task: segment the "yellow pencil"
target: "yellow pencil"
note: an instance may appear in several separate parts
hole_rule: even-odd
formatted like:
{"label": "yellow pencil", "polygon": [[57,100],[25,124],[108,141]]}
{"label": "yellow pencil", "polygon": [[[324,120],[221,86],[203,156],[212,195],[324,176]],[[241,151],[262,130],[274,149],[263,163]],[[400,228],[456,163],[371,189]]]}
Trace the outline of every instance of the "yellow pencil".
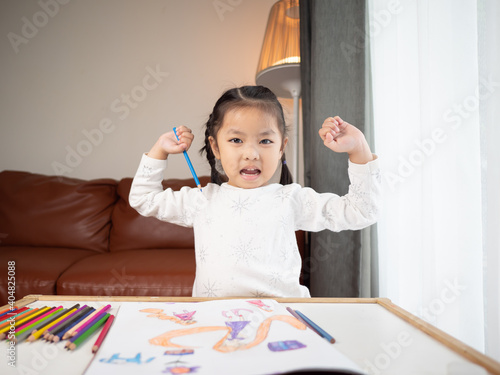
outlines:
{"label": "yellow pencil", "polygon": [[[26,322],[35,318],[50,309],[50,307],[43,307],[28,316],[20,320],[15,322],[15,327],[21,325]],[[0,340],[2,340],[7,336],[5,332],[10,329],[9,327],[1,330],[0,331]]]}
{"label": "yellow pencil", "polygon": [[74,308],[68,312],[64,314],[60,317],[49,324],[31,334],[31,336],[26,340],[29,342],[34,341],[41,337],[42,334],[51,327],[71,314],[78,309]]}

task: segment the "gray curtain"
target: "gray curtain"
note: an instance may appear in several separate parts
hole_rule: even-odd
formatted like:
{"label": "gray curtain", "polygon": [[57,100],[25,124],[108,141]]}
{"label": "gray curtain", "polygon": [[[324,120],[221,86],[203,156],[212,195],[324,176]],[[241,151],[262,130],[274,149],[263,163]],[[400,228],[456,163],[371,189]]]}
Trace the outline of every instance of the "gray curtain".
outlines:
{"label": "gray curtain", "polygon": [[[367,90],[365,38],[365,0],[300,0],[301,66],[304,155],[305,184],[320,192],[333,192],[340,195],[347,194],[349,182],[347,171],[348,155],[335,153],[326,148],[318,135],[318,131],[326,117],[337,115],[367,133],[369,106],[366,105],[365,94]],[[370,290],[371,256],[370,244],[373,240],[369,231],[365,233],[358,231],[345,231],[338,233],[325,231],[311,234],[309,240],[309,255],[306,259],[305,270],[310,272],[305,278],[313,296],[320,297],[355,297],[373,295],[377,291]]]}

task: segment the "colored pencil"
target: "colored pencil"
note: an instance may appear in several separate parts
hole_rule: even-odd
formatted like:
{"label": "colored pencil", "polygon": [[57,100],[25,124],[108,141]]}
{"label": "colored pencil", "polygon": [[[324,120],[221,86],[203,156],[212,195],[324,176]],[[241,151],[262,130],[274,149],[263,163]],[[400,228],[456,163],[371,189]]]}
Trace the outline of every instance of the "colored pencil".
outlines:
{"label": "colored pencil", "polygon": [[28,338],[27,341],[30,342],[34,341],[40,338],[43,334],[43,333],[62,320],[77,310],[77,308],[72,308],[74,309],[64,311],[64,313],[55,319],[50,323],[45,325],[41,328],[32,333]]}
{"label": "colored pencil", "polygon": [[72,342],[69,342],[68,348],[69,350],[73,350],[81,344],[94,333],[95,333],[98,328],[102,326],[109,317],[110,315],[109,313],[105,313],[102,317],[91,326]]}
{"label": "colored pencil", "polygon": [[[199,190],[202,191],[201,184],[197,176],[191,161],[188,154],[187,155],[187,151],[184,150],[183,153],[192,175]],[[176,133],[176,127],[174,127],[173,130],[177,140],[179,141],[180,140]]]}
{"label": "colored pencil", "polygon": [[44,331],[43,337],[45,340],[50,333],[50,332],[55,329],[68,318],[78,311],[78,310],[80,306],[78,303],[67,309],[66,310],[67,313],[65,314],[63,319],[60,319],[48,329]]}
{"label": "colored pencil", "polygon": [[7,326],[10,326],[13,319],[16,322],[24,317],[28,316],[34,310],[32,309],[27,309],[13,316],[4,322],[0,324],[0,332],[2,332],[2,329]]}
{"label": "colored pencil", "polygon": [[45,307],[39,308],[39,309],[28,316],[24,317],[17,322],[16,322],[18,326],[19,326],[23,325],[32,321],[41,315],[49,311],[51,308],[47,306],[43,306]]}
{"label": "colored pencil", "polygon": [[115,315],[110,315],[105,324],[102,330],[93,346],[92,351],[92,353],[96,353],[102,344],[114,320]]}
{"label": "colored pencil", "polygon": [[63,339],[65,340],[73,336],[73,333],[82,325],[89,320],[99,312],[99,310],[93,309],[93,311],[89,314],[82,320],[79,322],[66,332],[62,338]]}
{"label": "colored pencil", "polygon": [[[48,310],[51,308],[49,307],[44,307],[36,311],[32,314],[18,321],[17,320],[15,325],[16,329],[16,331],[20,328],[17,328],[27,324],[29,325],[29,322],[33,321],[35,318],[43,314]],[[0,333],[0,340],[3,340],[7,335],[6,331],[2,332],[4,333]]]}
{"label": "colored pencil", "polygon": [[80,314],[80,313],[87,305],[81,307],[77,304],[71,308],[72,311],[74,307],[75,309],[72,313],[67,316],[62,320],[45,332],[44,335],[46,340],[51,340],[55,333],[59,332],[65,328],[74,318]]}
{"label": "colored pencil", "polygon": [[15,307],[8,307],[0,311],[0,318],[1,318],[6,314],[10,312],[16,311],[18,309],[17,306],[13,306]]}
{"label": "colored pencil", "polygon": [[52,341],[57,343],[59,341],[63,339],[65,334],[76,325],[82,321],[88,316],[96,310],[88,305],[87,307],[77,314],[79,315],[74,317],[71,320],[63,329],[56,333],[54,333],[54,337],[52,337]]}
{"label": "colored pencil", "polygon": [[105,310],[100,312],[94,316],[77,330],[74,332],[72,337],[69,339],[72,343],[73,342],[79,337],[89,328],[107,314]]}
{"label": "colored pencil", "polygon": [[[19,325],[19,322],[27,318],[39,310],[36,307],[35,309],[31,309],[22,313],[18,316],[13,318],[15,322],[14,325],[15,326]],[[2,324],[2,328],[0,330],[0,334],[5,332],[9,330],[11,326],[11,321],[10,321],[5,324]]]}
{"label": "colored pencil", "polygon": [[22,329],[23,330],[16,331],[14,339],[16,342],[20,342],[24,340],[30,336],[33,331],[45,324],[53,318],[57,314],[62,310],[62,309],[61,305],[59,308],[56,308],[48,313],[49,315],[46,316],[40,319],[41,320],[35,319],[37,321]]}
{"label": "colored pencil", "polygon": [[21,333],[32,327],[36,326],[39,322],[47,318],[59,310],[62,309],[62,306],[58,306],[60,307],[55,308],[57,307],[50,308],[40,315],[34,319],[31,320],[25,323],[16,330],[16,335]]}
{"label": "colored pencil", "polygon": [[42,329],[56,320],[63,315],[69,310],[67,309],[63,308],[57,311],[47,319],[45,319],[37,324],[35,327],[33,327],[31,332],[37,331]]}
{"label": "colored pencil", "polygon": [[101,318],[104,314],[105,315],[106,311],[110,309],[111,305],[106,305],[98,310],[97,314],[96,314],[86,321],[81,324],[72,334],[73,337],[78,335],[86,329],[86,327],[91,325]]}
{"label": "colored pencil", "polygon": [[331,343],[335,343],[335,339],[329,334],[325,331],[319,326],[306,316],[304,314],[297,310],[294,311],[305,321],[308,326],[312,327],[312,329],[322,337]]}
{"label": "colored pencil", "polygon": [[12,316],[16,316],[25,311],[29,308],[27,307],[23,307],[23,308],[14,310],[9,313],[10,312],[5,313],[0,319],[0,327],[4,325],[4,324],[8,324],[8,322]]}

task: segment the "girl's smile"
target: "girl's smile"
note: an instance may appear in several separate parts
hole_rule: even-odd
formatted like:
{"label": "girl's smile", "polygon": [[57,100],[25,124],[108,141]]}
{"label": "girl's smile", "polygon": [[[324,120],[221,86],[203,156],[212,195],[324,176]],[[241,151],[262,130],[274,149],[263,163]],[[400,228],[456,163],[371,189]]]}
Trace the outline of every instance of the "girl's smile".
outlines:
{"label": "girl's smile", "polygon": [[275,173],[287,142],[287,138],[283,139],[279,130],[276,118],[266,112],[254,107],[248,107],[231,110],[225,114],[222,126],[217,134],[217,140],[210,136],[210,143],[215,156],[220,160],[225,173],[228,178],[228,184],[243,188],[254,188],[266,185]]}

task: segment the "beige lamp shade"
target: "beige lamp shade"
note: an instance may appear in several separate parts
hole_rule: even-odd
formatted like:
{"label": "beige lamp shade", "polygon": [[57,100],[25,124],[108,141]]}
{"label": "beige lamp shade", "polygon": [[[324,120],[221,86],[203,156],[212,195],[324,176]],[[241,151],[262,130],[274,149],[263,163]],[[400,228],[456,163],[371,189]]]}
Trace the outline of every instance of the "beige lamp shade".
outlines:
{"label": "beige lamp shade", "polygon": [[292,92],[300,89],[300,31],[299,0],[279,0],[272,8],[269,17],[262,48],[257,70],[256,79],[256,83],[270,88],[277,96],[290,98],[299,93]]}

